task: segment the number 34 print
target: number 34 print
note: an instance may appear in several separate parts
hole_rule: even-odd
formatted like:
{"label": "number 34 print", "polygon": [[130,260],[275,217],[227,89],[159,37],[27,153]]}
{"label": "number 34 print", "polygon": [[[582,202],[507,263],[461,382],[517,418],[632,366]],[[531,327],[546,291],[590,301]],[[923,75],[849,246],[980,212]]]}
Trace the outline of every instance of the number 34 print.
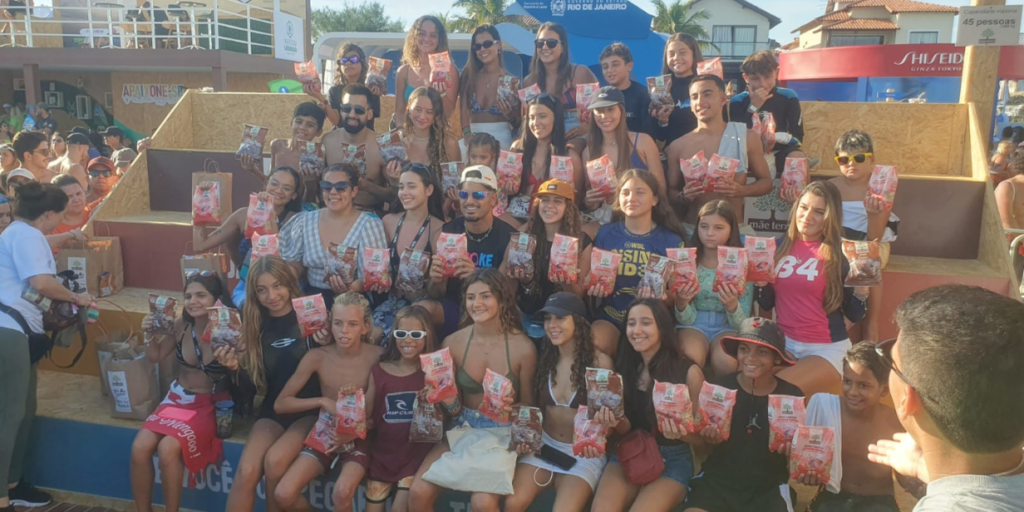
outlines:
{"label": "number 34 print", "polygon": [[808,281],[813,281],[818,275],[818,264],[819,260],[816,258],[811,258],[805,261],[801,262],[794,256],[787,256],[778,263],[776,270],[777,274],[777,278],[781,279],[790,277],[794,272],[798,275],[805,276]]}

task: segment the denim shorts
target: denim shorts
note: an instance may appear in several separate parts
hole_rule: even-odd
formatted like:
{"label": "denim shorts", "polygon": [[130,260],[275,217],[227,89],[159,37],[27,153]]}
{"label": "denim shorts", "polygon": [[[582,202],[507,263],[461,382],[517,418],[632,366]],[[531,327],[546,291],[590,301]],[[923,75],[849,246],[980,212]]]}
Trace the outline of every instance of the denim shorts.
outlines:
{"label": "denim shorts", "polygon": [[718,336],[726,332],[733,332],[737,331],[729,324],[727,316],[724,312],[708,311],[698,311],[696,313],[696,319],[693,325],[677,325],[677,328],[690,329],[694,329],[700,331],[707,337],[710,343]]}
{"label": "denim shorts", "polygon": [[472,428],[494,428],[507,427],[510,425],[499,423],[485,416],[476,410],[464,406],[459,416],[452,424],[452,426],[458,426],[466,422]]}
{"label": "denim shorts", "polygon": [[[668,478],[681,484],[688,487],[689,482],[694,475],[694,471],[695,467],[693,462],[691,450],[689,445],[684,443],[675,445],[658,445],[665,467],[660,477]],[[617,463],[621,465],[616,453],[613,453],[609,459],[609,463]]]}

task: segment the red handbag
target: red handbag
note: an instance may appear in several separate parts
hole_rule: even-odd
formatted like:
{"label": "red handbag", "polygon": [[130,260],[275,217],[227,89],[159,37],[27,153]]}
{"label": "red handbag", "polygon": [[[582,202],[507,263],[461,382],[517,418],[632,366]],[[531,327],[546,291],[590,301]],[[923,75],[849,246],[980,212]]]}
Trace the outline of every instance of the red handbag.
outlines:
{"label": "red handbag", "polygon": [[627,480],[632,484],[641,486],[651,483],[661,476],[666,467],[654,435],[646,430],[635,430],[623,438],[619,443],[616,453]]}

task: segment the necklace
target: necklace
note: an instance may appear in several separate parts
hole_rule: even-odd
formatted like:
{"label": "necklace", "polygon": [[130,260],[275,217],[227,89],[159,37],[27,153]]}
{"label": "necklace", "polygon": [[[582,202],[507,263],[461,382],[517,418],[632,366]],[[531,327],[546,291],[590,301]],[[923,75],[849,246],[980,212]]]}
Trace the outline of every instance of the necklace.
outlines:
{"label": "necklace", "polygon": [[1019,471],[1024,465],[1024,457],[1022,457],[1021,461],[1013,468],[1007,471],[991,475],[991,476],[996,477],[1002,477],[1011,475]]}
{"label": "necklace", "polygon": [[467,229],[466,234],[468,239],[476,243],[480,243],[488,238],[493,228],[493,223],[492,227],[487,230],[481,237],[478,238],[474,237]]}
{"label": "necklace", "polygon": [[429,141],[429,136],[427,137],[418,137],[414,135],[410,134],[410,136],[413,140],[422,142]]}

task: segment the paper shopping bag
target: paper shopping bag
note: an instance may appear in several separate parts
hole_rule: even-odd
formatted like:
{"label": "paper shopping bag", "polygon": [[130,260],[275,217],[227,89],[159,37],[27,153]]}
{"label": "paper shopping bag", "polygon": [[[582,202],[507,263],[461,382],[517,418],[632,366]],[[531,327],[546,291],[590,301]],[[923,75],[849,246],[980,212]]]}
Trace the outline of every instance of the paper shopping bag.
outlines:
{"label": "paper shopping bag", "polygon": [[58,273],[69,269],[75,273],[79,289],[84,290],[95,297],[106,297],[118,292],[124,287],[124,271],[120,241],[118,237],[98,237],[92,237],[89,241],[75,242],[68,244],[59,250],[56,257]]}
{"label": "paper shopping bag", "polygon": [[101,362],[101,377],[107,384],[110,390],[111,417],[118,418],[144,420],[155,410],[161,399],[156,369],[155,365],[147,360],[144,347],[137,347],[124,343],[128,347],[107,345],[112,349],[122,348],[113,352],[110,357]]}

